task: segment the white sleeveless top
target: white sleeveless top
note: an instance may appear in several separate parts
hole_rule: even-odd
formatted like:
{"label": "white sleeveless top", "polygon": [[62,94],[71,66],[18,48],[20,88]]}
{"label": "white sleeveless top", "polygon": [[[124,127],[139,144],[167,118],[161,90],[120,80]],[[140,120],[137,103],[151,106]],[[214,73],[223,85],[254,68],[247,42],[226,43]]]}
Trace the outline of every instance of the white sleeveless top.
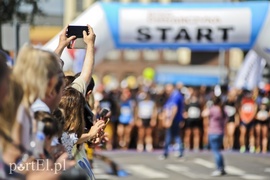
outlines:
{"label": "white sleeveless top", "polygon": [[149,100],[146,100],[139,102],[138,107],[138,114],[139,118],[144,119],[151,119],[151,117],[153,113],[154,109],[154,105],[155,105],[153,101]]}

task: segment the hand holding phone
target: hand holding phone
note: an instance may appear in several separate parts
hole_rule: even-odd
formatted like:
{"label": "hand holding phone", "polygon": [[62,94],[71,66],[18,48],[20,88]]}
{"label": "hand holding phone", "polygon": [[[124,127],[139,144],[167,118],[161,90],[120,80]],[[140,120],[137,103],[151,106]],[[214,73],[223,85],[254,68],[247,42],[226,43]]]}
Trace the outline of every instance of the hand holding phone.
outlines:
{"label": "hand holding phone", "polygon": [[105,125],[107,125],[110,120],[109,116],[108,118],[107,116],[110,111],[107,109],[102,109],[99,115],[99,119],[100,119],[105,121]]}
{"label": "hand holding phone", "polygon": [[99,119],[104,119],[108,113],[110,111],[107,109],[102,109],[99,114]]}
{"label": "hand holding phone", "polygon": [[70,49],[85,49],[86,47],[86,43],[84,42],[83,35],[83,31],[85,31],[89,36],[89,31],[88,26],[69,25],[66,32],[66,35],[68,38],[72,36],[76,36],[76,38],[72,41],[71,41],[67,47]]}

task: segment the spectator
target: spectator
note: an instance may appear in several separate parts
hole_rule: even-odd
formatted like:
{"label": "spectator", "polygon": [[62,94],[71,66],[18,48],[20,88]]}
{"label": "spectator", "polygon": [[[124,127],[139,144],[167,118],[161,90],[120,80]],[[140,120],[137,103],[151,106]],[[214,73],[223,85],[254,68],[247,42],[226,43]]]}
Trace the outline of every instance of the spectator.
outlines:
{"label": "spectator", "polygon": [[[3,131],[5,130],[6,120],[8,119],[3,119],[2,114],[3,110],[2,107],[4,103],[4,100],[8,94],[9,86],[9,69],[6,63],[6,58],[5,60],[4,56],[0,55],[0,111],[1,115],[0,119],[1,123],[1,127],[0,130]],[[0,158],[0,177],[1,179],[5,179],[6,178],[6,174],[4,168],[4,163],[2,159],[2,154],[3,148],[2,150],[5,141],[3,137],[1,136],[0,140],[1,140]]]}
{"label": "spectator", "polygon": [[85,125],[84,114],[84,110],[85,100],[83,96],[80,92],[70,86],[69,88],[65,89],[64,93],[62,97],[59,105],[59,109],[63,112],[64,120],[63,131],[64,131],[61,137],[61,142],[65,148],[68,153],[69,158],[75,158],[78,167],[79,167],[86,171],[90,179],[94,177],[93,173],[92,173],[91,169],[85,168],[91,166],[85,161],[87,158],[83,144],[90,139],[94,139],[99,131],[105,126],[103,121],[99,121],[93,126],[91,128],[87,133],[84,133]]}
{"label": "spectator", "polygon": [[211,175],[214,176],[221,176],[226,174],[225,170],[224,161],[223,157],[220,151],[221,147],[222,147],[223,141],[224,131],[227,119],[227,115],[225,111],[221,102],[221,100],[219,97],[215,97],[213,101],[213,105],[209,108],[204,110],[203,115],[209,117],[209,127],[208,131],[210,147],[214,155],[217,168]]}
{"label": "spectator", "polygon": [[53,53],[46,51],[34,48],[29,45],[25,45],[20,51],[18,55],[16,64],[13,71],[14,79],[22,86],[24,93],[23,99],[18,111],[17,121],[14,126],[13,133],[14,142],[21,143],[26,149],[31,150],[30,143],[31,137],[34,132],[36,128],[33,119],[33,113],[30,108],[31,106],[38,97],[42,99],[53,90],[58,80],[58,75],[60,71],[61,73],[61,68],[58,63],[58,57]]}
{"label": "spectator", "polygon": [[45,153],[45,157],[51,159],[51,158],[55,159],[54,155],[59,152],[53,152],[53,150],[51,144],[54,137],[60,137],[62,131],[60,122],[51,114],[47,112],[41,111],[36,111],[34,114],[35,119],[38,123],[40,121],[44,123],[44,131],[43,129],[46,139],[45,137],[44,149]]}

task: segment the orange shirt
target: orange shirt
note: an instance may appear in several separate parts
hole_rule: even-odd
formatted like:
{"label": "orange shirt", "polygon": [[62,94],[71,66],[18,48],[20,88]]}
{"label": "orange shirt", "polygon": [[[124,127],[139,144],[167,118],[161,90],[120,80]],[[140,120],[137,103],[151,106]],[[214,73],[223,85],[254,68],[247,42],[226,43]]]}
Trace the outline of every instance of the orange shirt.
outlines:
{"label": "orange shirt", "polygon": [[256,104],[254,100],[250,98],[243,98],[241,103],[240,112],[240,117],[241,121],[243,121],[245,123],[250,123],[253,119],[254,121],[255,114],[256,116],[257,108]]}

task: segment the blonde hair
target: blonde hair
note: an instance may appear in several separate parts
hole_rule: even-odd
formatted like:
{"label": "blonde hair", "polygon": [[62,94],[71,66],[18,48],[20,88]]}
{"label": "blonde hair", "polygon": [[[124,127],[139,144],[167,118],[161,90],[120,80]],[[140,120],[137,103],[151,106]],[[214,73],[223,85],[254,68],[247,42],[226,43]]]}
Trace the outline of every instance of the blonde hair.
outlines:
{"label": "blonde hair", "polygon": [[39,49],[35,48],[30,45],[24,45],[19,52],[16,63],[14,67],[13,74],[17,82],[21,84],[24,92],[23,103],[27,108],[38,98],[44,98],[46,93],[47,87],[50,79],[62,71],[60,66],[58,62],[59,62],[59,58],[52,52]]}

